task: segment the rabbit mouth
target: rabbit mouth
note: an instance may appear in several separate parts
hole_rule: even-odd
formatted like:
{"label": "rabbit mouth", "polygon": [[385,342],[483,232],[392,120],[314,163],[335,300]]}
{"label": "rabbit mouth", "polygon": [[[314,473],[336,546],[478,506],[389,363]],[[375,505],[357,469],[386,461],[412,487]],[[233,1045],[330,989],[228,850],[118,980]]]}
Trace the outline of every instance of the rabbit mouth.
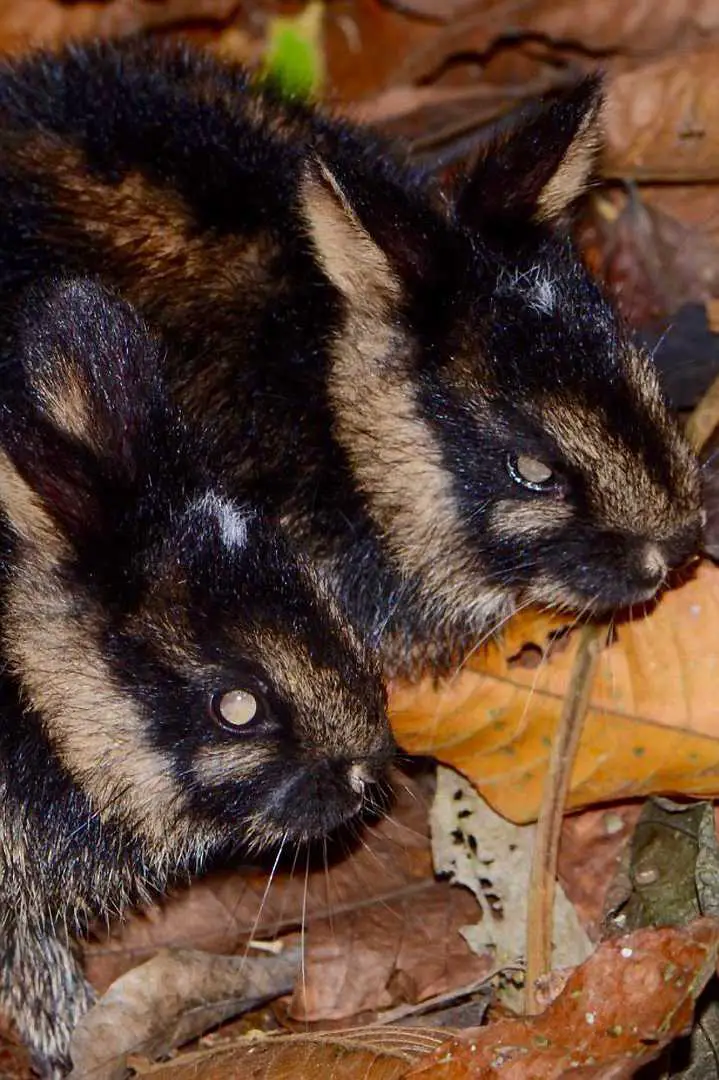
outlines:
{"label": "rabbit mouth", "polygon": [[323,838],[362,815],[365,810],[380,808],[387,785],[383,783],[387,763],[375,764],[322,761],[308,766],[277,789],[267,802],[261,814],[267,835],[272,834],[274,841],[286,840],[303,843]]}

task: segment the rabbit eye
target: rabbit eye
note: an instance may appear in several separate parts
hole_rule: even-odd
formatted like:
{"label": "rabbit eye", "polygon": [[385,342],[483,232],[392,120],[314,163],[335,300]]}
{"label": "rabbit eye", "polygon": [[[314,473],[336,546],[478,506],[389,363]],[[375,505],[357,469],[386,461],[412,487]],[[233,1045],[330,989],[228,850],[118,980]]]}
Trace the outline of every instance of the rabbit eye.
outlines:
{"label": "rabbit eye", "polygon": [[228,692],[216,693],[212,696],[210,705],[211,711],[215,719],[224,727],[239,728],[246,726],[257,716],[259,709],[259,703],[257,697],[248,690],[236,689]]}
{"label": "rabbit eye", "polygon": [[551,467],[544,462],[528,455],[516,455],[510,454],[507,458],[507,468],[510,476],[517,483],[532,490],[543,491],[551,488],[555,480],[555,475]]}

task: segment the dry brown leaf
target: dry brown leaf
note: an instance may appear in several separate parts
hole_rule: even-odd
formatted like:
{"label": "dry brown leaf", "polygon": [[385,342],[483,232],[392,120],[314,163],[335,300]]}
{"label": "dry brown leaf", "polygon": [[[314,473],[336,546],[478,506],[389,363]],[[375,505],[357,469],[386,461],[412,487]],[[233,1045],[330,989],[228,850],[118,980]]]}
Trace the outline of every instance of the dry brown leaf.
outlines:
{"label": "dry brown leaf", "polygon": [[484,137],[484,129],[491,126],[508,113],[549,90],[555,89],[560,81],[555,71],[535,65],[530,77],[520,79],[516,85],[501,82],[495,86],[491,81],[458,85],[438,83],[425,86],[397,86],[345,106],[344,111],[351,117],[379,127],[385,136],[399,138],[414,162],[432,170],[450,164],[464,162],[472,146],[479,145]]}
{"label": "dry brown leaf", "polygon": [[428,21],[409,18],[373,0],[353,0],[350,6],[334,4],[328,6],[325,19],[325,41],[327,61],[328,84],[332,94],[344,101],[352,101],[366,97],[381,90],[410,81],[397,76],[397,68],[402,59],[416,50],[428,47],[437,35],[437,27]]}
{"label": "dry brown leaf", "polygon": [[436,128],[447,125],[461,126],[463,119],[477,127],[541,91],[542,86],[521,87],[516,89],[486,85],[456,86],[439,84],[426,86],[397,86],[358,102],[348,104],[344,110],[345,114],[360,122],[381,126],[386,131],[396,129],[404,139],[412,142],[416,127],[420,131],[423,117],[426,127]]}
{"label": "dry brown leaf", "polygon": [[476,5],[476,0],[379,0],[385,7],[395,10],[401,13],[439,22],[447,22],[461,15]]}
{"label": "dry brown leaf", "polygon": [[288,1038],[274,1037],[250,1042],[243,1040],[229,1046],[183,1055],[171,1064],[150,1070],[152,1080],[246,1080],[251,1076],[255,1080],[351,1080],[397,1080],[405,1075],[409,1065],[434,1050],[443,1040],[446,1034],[427,1028],[396,1028],[376,1029],[364,1028],[324,1035],[296,1035]]}
{"label": "dry brown leaf", "polygon": [[711,238],[715,243],[719,245],[719,190],[715,184],[684,184],[660,185],[642,184],[641,197],[644,204],[660,211],[669,218],[674,218],[697,233]]}
{"label": "dry brown leaf", "polygon": [[[539,50],[535,42],[527,49],[523,41],[513,38],[514,19],[509,23],[486,8],[477,13],[477,0],[466,16],[451,18],[443,28],[428,21],[403,15],[400,11],[372,0],[353,0],[350,5],[330,4],[326,12],[325,34],[330,94],[345,102],[355,102],[377,96],[394,88],[410,95],[420,82],[428,90],[436,75],[442,78],[444,65],[457,53],[465,62],[472,53],[483,54],[508,28],[510,35],[505,48],[499,48],[483,58],[481,88],[485,93],[503,86],[521,92],[524,83],[535,77],[556,81],[556,49]],[[451,85],[463,84],[478,88],[478,71],[476,62],[461,65],[453,64],[447,78]],[[521,19],[523,10],[538,5],[520,0],[513,3],[513,14]]]}
{"label": "dry brown leaf", "polygon": [[[659,792],[714,796],[719,794],[719,699],[716,693],[719,658],[711,645],[719,639],[719,569],[704,563],[693,580],[663,596],[651,615],[618,625],[618,639],[601,654],[570,790],[568,808]],[[525,615],[511,622],[501,643],[495,643],[457,675],[436,685],[428,678],[415,685],[399,684],[392,689],[390,708],[395,736],[410,753],[431,754],[467,775],[496,810],[521,823],[536,818],[549,751],[574,663],[576,635],[557,641],[536,667],[525,667],[520,661],[529,642],[529,657],[541,656],[552,633],[563,629],[561,617]]]}
{"label": "dry brown leaf", "polygon": [[607,146],[602,163],[605,174],[642,180],[706,182],[719,180],[719,84],[716,73],[719,62],[719,46],[692,53],[677,52],[612,78],[608,85],[608,106],[605,113]]}
{"label": "dry brown leaf", "polygon": [[[332,47],[340,54],[344,73],[338,64],[337,73],[349,74],[349,54],[353,55],[355,68],[363,66],[356,59],[365,49],[372,54],[372,65],[363,65],[376,74],[375,89],[421,80],[442,67],[451,57],[475,54],[483,56],[503,41],[514,46],[521,45],[524,38],[546,40],[558,50],[573,50],[576,58],[610,56],[616,53],[640,56],[657,55],[669,48],[683,52],[719,39],[719,9],[713,0],[672,0],[658,5],[649,0],[540,0],[496,0],[489,4],[477,4],[465,16],[452,19],[443,29],[377,6],[374,0],[356,0],[349,14],[341,9],[335,17],[338,26],[343,18],[352,24],[346,31],[345,56],[339,42]],[[351,78],[344,85],[340,76],[338,82],[352,97]],[[361,85],[363,94],[368,91],[367,72]]]}
{"label": "dry brown leaf", "polygon": [[292,986],[300,957],[298,949],[291,949],[279,955],[260,958],[220,957],[194,950],[165,951],[119,979],[80,1022],[73,1033],[71,1053],[74,1066],[72,1077],[91,1077],[95,1080],[121,1080],[126,1075],[128,1054],[142,1054],[153,1058],[167,1054],[174,1046],[182,1044],[257,1002],[286,994]]}
{"label": "dry brown leaf", "polygon": [[637,1068],[655,1057],[660,1048],[689,1027],[696,997],[714,972],[719,946],[719,920],[700,919],[681,929],[643,930],[603,943],[591,957],[572,973],[558,998],[539,1017],[506,1019],[472,1031],[436,1050],[429,1061],[409,1070],[405,1080],[496,1080],[557,1080],[568,1077],[591,1077],[595,1080],[633,1076]]}
{"label": "dry brown leaf", "polygon": [[332,865],[327,876],[321,867],[309,874],[306,899],[304,855],[294,875],[278,874],[263,903],[268,874],[257,871],[227,873],[199,881],[167,902],[132,916],[108,939],[103,938],[87,944],[85,952],[86,971],[94,987],[101,992],[121,974],[166,947],[196,948],[226,955],[243,949],[249,935],[262,939],[299,927],[304,913],[306,925],[311,932],[312,925],[362,909],[414,897],[417,904],[435,888],[428,835],[427,810],[421,788],[404,777],[396,783],[397,799],[391,815],[366,832],[363,844],[350,857]]}
{"label": "dry brown leaf", "polygon": [[164,946],[201,948],[213,952],[243,951],[250,932],[256,939],[296,929],[306,915],[304,995],[299,990],[292,1014],[303,1021],[346,1018],[365,1011],[384,1009],[401,1001],[415,1002],[481,977],[490,963],[475,955],[458,932],[461,926],[477,921],[476,901],[469,893],[434,880],[427,828],[427,811],[417,787],[398,787],[398,800],[390,819],[381,822],[352,857],[331,867],[327,876],[321,868],[310,874],[306,900],[304,865],[292,879],[278,877],[265,900],[261,920],[257,921],[268,876],[257,874],[229,874],[201,881],[162,908],[153,908],[143,916],[131,917],[116,938],[87,946],[86,970],[93,985],[100,988]]}
{"label": "dry brown leaf", "polygon": [[105,3],[94,0],[66,3],[50,0],[6,0],[0,7],[0,52],[18,52],[31,46],[60,44],[71,39],[80,39],[94,36],[103,37],[127,35],[142,30],[163,28],[192,21],[216,20],[219,24],[229,17],[237,7],[236,0],[111,0]]}
{"label": "dry brown leaf", "polygon": [[642,803],[637,802],[588,810],[564,818],[559,849],[558,876],[565,893],[574,906],[589,937],[595,942],[599,939],[606,910],[607,895],[621,863],[622,857],[631,839],[634,827],[642,809]]}
{"label": "dry brown leaf", "polygon": [[[643,192],[628,198],[615,192],[611,198],[603,194],[587,201],[578,238],[592,268],[611,288],[626,318],[635,326],[644,326],[658,321],[663,323],[685,303],[706,301],[719,291],[719,194],[714,188],[712,213],[717,219],[712,233],[707,217],[710,205],[708,198],[703,201],[704,221],[695,208],[694,221],[688,222],[663,210],[656,197],[650,204],[644,203]],[[681,211],[682,205],[676,198],[667,202]]]}
{"label": "dry brown leaf", "polygon": [[434,888],[402,900],[349,913],[312,928],[308,941],[304,986],[297,984],[291,1015],[302,1021],[346,1019],[366,1012],[390,1008],[399,1001],[414,1003],[480,979],[492,969],[493,961],[489,954],[481,958],[472,952],[459,931],[464,926],[476,922],[478,911],[476,900],[469,891],[439,881]]}
{"label": "dry brown leaf", "polygon": [[558,43],[574,43],[596,56],[615,52],[642,55],[659,53],[668,50],[685,51],[719,37],[719,9],[713,0],[668,0],[658,5],[651,0],[604,0],[600,5],[590,0],[532,0],[522,5],[519,14],[508,10],[510,5],[506,1],[494,4],[490,10],[495,22],[504,34],[508,31],[541,34]]}

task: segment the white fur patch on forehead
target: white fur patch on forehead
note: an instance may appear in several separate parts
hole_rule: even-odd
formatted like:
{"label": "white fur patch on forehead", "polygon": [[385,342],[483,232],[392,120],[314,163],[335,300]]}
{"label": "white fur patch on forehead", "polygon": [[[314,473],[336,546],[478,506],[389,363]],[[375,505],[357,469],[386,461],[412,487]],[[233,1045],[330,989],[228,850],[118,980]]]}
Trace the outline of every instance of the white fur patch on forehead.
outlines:
{"label": "white fur patch on forehead", "polygon": [[212,517],[219,524],[222,541],[229,550],[238,550],[246,547],[248,536],[248,525],[253,516],[251,512],[238,506],[233,501],[210,490],[192,504],[192,510]]}
{"label": "white fur patch on forehead", "polygon": [[530,308],[539,314],[551,314],[557,307],[560,301],[560,292],[557,281],[551,275],[546,267],[538,264],[523,271],[518,270],[502,271],[498,279],[497,286],[497,294],[518,293]]}

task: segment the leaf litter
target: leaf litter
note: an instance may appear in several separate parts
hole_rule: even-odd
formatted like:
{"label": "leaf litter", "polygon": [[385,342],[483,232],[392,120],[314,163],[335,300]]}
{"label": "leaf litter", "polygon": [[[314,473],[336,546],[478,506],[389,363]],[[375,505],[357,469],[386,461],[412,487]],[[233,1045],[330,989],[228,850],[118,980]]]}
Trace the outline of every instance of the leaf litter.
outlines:
{"label": "leaf litter", "polygon": [[[693,1004],[716,964],[716,843],[711,808],[639,801],[657,791],[686,797],[719,795],[719,713],[716,706],[719,570],[708,562],[645,615],[616,625],[611,643],[599,654],[576,756],[561,754],[572,814],[556,836],[564,801],[549,755],[576,669],[582,636],[559,618],[526,614],[452,679],[391,688],[395,733],[405,748],[457,767],[485,799],[447,767],[440,768],[433,800],[424,782],[407,781],[392,815],[342,860],[292,876],[279,871],[268,893],[266,872],[246,870],[200,882],[162,907],[150,909],[86,948],[87,969],[99,993],[113,986],[90,1018],[87,1052],[112,1050],[103,1022],[129,1037],[113,1052],[119,1076],[127,1059],[137,1073],[175,1076],[482,1077],[600,1077],[719,1076],[716,985],[710,980],[700,999],[700,1018],[690,1037],[666,1045],[690,1026]],[[473,153],[495,125],[523,103],[599,65],[607,72],[608,149],[601,163],[603,179],[580,207],[576,238],[644,341],[651,341],[673,399],[688,410],[719,370],[716,310],[719,222],[715,73],[719,52],[719,11],[714,1],[566,0],[344,0],[340,3],[228,2],[224,0],[8,0],[0,11],[0,53],[16,53],[34,44],[145,31],[187,35],[230,58],[262,67],[278,55],[302,87],[320,87],[334,103],[407,140],[408,152],[431,168],[453,168]],[[544,798],[546,834],[539,863],[546,884],[555,862],[562,887],[554,918],[586,952],[587,940],[600,943],[588,960],[571,953],[531,991],[543,1011],[536,1017],[509,1017],[493,1004],[486,1025],[449,1035],[431,1027],[434,1007],[458,1017],[484,1013],[497,963],[519,960],[553,903],[527,909],[530,833]],[[256,970],[276,979],[273,992],[294,991],[240,1023],[221,1023]],[[716,406],[705,423],[709,554],[719,550]],[[209,1023],[220,1030],[164,1064],[153,1065],[139,1053],[163,1052]],[[25,1054],[6,1039],[0,1046],[2,1076],[29,1076]],[[297,951],[304,952],[304,980],[287,975]],[[462,884],[434,878],[433,854],[439,871]],[[248,1036],[254,1018],[266,1031]],[[349,1034],[346,1024],[374,1023]],[[426,802],[432,801],[432,847]],[[398,1027],[414,1019],[429,1026]]]}
{"label": "leaf litter", "polygon": [[[491,949],[495,964],[500,968],[517,964],[525,954],[527,926],[527,904],[531,856],[535,840],[536,826],[514,824],[494,812],[467,781],[452,770],[440,767],[438,771],[436,795],[431,814],[434,869],[474,893],[479,904],[481,921],[461,929],[462,936],[482,955]],[[576,966],[588,957],[590,950],[589,940],[574,909],[560,888],[554,910],[553,934],[555,966],[560,967]]]}
{"label": "leaf litter", "polygon": [[162,950],[156,956],[117,979],[98,1003],[78,1024],[70,1044],[74,1077],[92,1076],[97,1080],[121,1080],[126,1073],[128,1054],[162,1057],[177,1045],[187,1042],[241,1011],[250,1011],[262,1002],[290,993],[299,961],[299,946],[262,959],[217,955],[197,950]]}

